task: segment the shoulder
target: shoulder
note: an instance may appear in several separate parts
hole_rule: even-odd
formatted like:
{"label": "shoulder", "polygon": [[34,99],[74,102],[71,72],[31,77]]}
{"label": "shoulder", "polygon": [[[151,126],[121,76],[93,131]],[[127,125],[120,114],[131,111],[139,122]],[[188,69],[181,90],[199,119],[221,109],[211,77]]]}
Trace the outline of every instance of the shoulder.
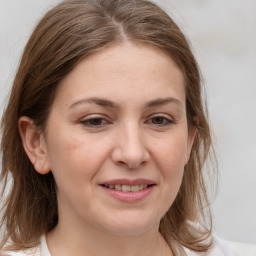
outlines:
{"label": "shoulder", "polygon": [[241,243],[232,242],[221,239],[215,236],[214,239],[214,244],[211,250],[207,253],[198,253],[187,250],[185,250],[187,254],[187,256],[256,256],[256,245],[245,244]]}
{"label": "shoulder", "polygon": [[256,256],[256,245],[240,243],[227,241],[219,238],[217,237],[215,237],[215,243],[212,251],[210,255],[210,256],[213,255],[233,256]]}
{"label": "shoulder", "polygon": [[218,255],[229,256],[256,256],[256,247],[255,245],[240,243],[227,241],[219,238],[217,237],[215,237],[215,243],[211,253],[210,252],[210,256]]}
{"label": "shoulder", "polygon": [[256,245],[248,244],[233,242],[227,242],[230,247],[234,253],[234,256],[256,256]]}
{"label": "shoulder", "polygon": [[40,256],[40,247],[38,246],[39,247],[32,248],[28,250],[16,251],[6,251],[0,252],[0,256]]}
{"label": "shoulder", "polygon": [[12,251],[0,252],[0,256],[51,256],[50,252],[49,252],[47,244],[45,235],[43,235],[40,240],[40,241],[39,245],[33,248],[27,250],[21,251]]}

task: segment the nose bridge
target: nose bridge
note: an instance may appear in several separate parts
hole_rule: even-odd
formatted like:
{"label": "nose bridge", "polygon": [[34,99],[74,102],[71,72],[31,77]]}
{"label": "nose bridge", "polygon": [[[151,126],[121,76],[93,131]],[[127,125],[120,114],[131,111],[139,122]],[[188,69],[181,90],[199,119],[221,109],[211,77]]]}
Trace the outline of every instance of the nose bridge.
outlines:
{"label": "nose bridge", "polygon": [[122,129],[124,142],[124,148],[126,148],[127,152],[131,154],[135,154],[136,151],[138,153],[143,150],[143,135],[140,127],[136,124],[131,123],[129,124],[128,124]]}
{"label": "nose bridge", "polygon": [[126,165],[130,168],[136,168],[140,166],[140,165],[148,160],[149,156],[146,145],[145,144],[144,135],[142,129],[142,128],[138,123],[129,121],[124,124],[123,123],[120,127],[119,135],[116,142],[115,157],[115,161],[120,164],[121,163]]}

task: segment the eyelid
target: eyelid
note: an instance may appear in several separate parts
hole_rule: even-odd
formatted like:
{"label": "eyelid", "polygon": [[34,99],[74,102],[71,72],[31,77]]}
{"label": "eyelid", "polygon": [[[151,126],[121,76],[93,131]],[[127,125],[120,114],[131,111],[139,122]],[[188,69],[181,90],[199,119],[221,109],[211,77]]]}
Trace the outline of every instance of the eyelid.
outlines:
{"label": "eyelid", "polygon": [[100,118],[104,119],[108,118],[103,114],[99,114],[101,113],[97,114],[89,114],[81,118],[80,120],[83,121],[87,120]]}
{"label": "eyelid", "polygon": [[147,123],[150,119],[151,120],[154,118],[158,118],[156,117],[162,118],[168,121],[168,123],[166,124],[156,124],[150,123],[157,126],[166,126],[171,125],[175,123],[175,119],[168,114],[160,113],[155,113],[157,114],[153,114],[148,117],[146,121]]}
{"label": "eyelid", "polygon": [[[90,114],[80,119],[79,122],[80,123],[84,126],[89,128],[93,128],[97,129],[105,127],[105,126],[113,123],[109,117],[104,114]],[[174,124],[175,123],[175,119],[168,114],[162,113],[155,113],[148,116],[145,121],[146,124],[153,125],[159,127],[169,126]],[[159,123],[159,124],[152,122],[153,117],[154,118],[162,118],[165,120],[163,124]],[[103,124],[90,124],[90,121],[96,119],[102,120]]]}
{"label": "eyelid", "polygon": [[174,121],[175,120],[170,114],[162,113],[156,113],[149,115],[150,116],[146,119],[150,119],[156,117],[161,117]]}
{"label": "eyelid", "polygon": [[[101,128],[105,126],[106,125],[111,124],[111,121],[109,121],[109,117],[108,119],[105,115],[101,114],[91,114],[86,116],[81,119],[80,120],[79,122],[84,126],[88,127],[89,128]],[[104,124],[96,125],[89,124],[90,121],[96,119],[103,120],[104,122]],[[88,125],[87,123],[88,121]]]}

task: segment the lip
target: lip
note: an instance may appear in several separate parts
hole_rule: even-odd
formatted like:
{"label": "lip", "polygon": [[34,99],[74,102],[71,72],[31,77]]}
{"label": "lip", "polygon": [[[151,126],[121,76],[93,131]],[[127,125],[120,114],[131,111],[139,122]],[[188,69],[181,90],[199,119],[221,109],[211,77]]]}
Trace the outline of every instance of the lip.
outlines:
{"label": "lip", "polygon": [[122,179],[116,179],[105,181],[100,183],[100,185],[117,185],[115,184],[124,185],[128,185],[130,186],[142,184],[152,185],[156,185],[157,184],[153,181],[148,179],[135,179],[133,180],[124,178]]}
{"label": "lip", "polygon": [[[156,184],[154,181],[146,179],[137,179],[133,180],[127,179],[114,179],[116,180],[111,180],[104,182],[103,181],[100,185],[106,194],[120,201],[128,203],[134,203],[142,200],[151,194]],[[142,190],[134,192],[125,192],[113,189],[109,189],[103,185],[118,185],[116,184],[123,185],[127,185],[131,186],[135,185],[144,184],[150,185],[150,186]]]}

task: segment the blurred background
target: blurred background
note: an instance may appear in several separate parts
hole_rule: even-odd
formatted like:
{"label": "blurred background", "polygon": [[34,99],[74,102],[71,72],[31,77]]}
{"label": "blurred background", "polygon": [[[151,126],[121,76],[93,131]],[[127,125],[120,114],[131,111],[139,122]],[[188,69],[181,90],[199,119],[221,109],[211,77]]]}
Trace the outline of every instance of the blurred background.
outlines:
{"label": "blurred background", "polygon": [[[256,237],[255,233],[256,227],[256,0],[154,0],[168,12],[188,37],[198,61],[203,75],[208,100],[211,123],[214,133],[214,141],[219,164],[220,180],[218,194],[212,206],[214,221],[215,233],[222,238],[234,241],[256,244]],[[17,68],[22,51],[35,25],[46,11],[60,1],[56,0],[0,0],[0,115],[1,115]]]}

